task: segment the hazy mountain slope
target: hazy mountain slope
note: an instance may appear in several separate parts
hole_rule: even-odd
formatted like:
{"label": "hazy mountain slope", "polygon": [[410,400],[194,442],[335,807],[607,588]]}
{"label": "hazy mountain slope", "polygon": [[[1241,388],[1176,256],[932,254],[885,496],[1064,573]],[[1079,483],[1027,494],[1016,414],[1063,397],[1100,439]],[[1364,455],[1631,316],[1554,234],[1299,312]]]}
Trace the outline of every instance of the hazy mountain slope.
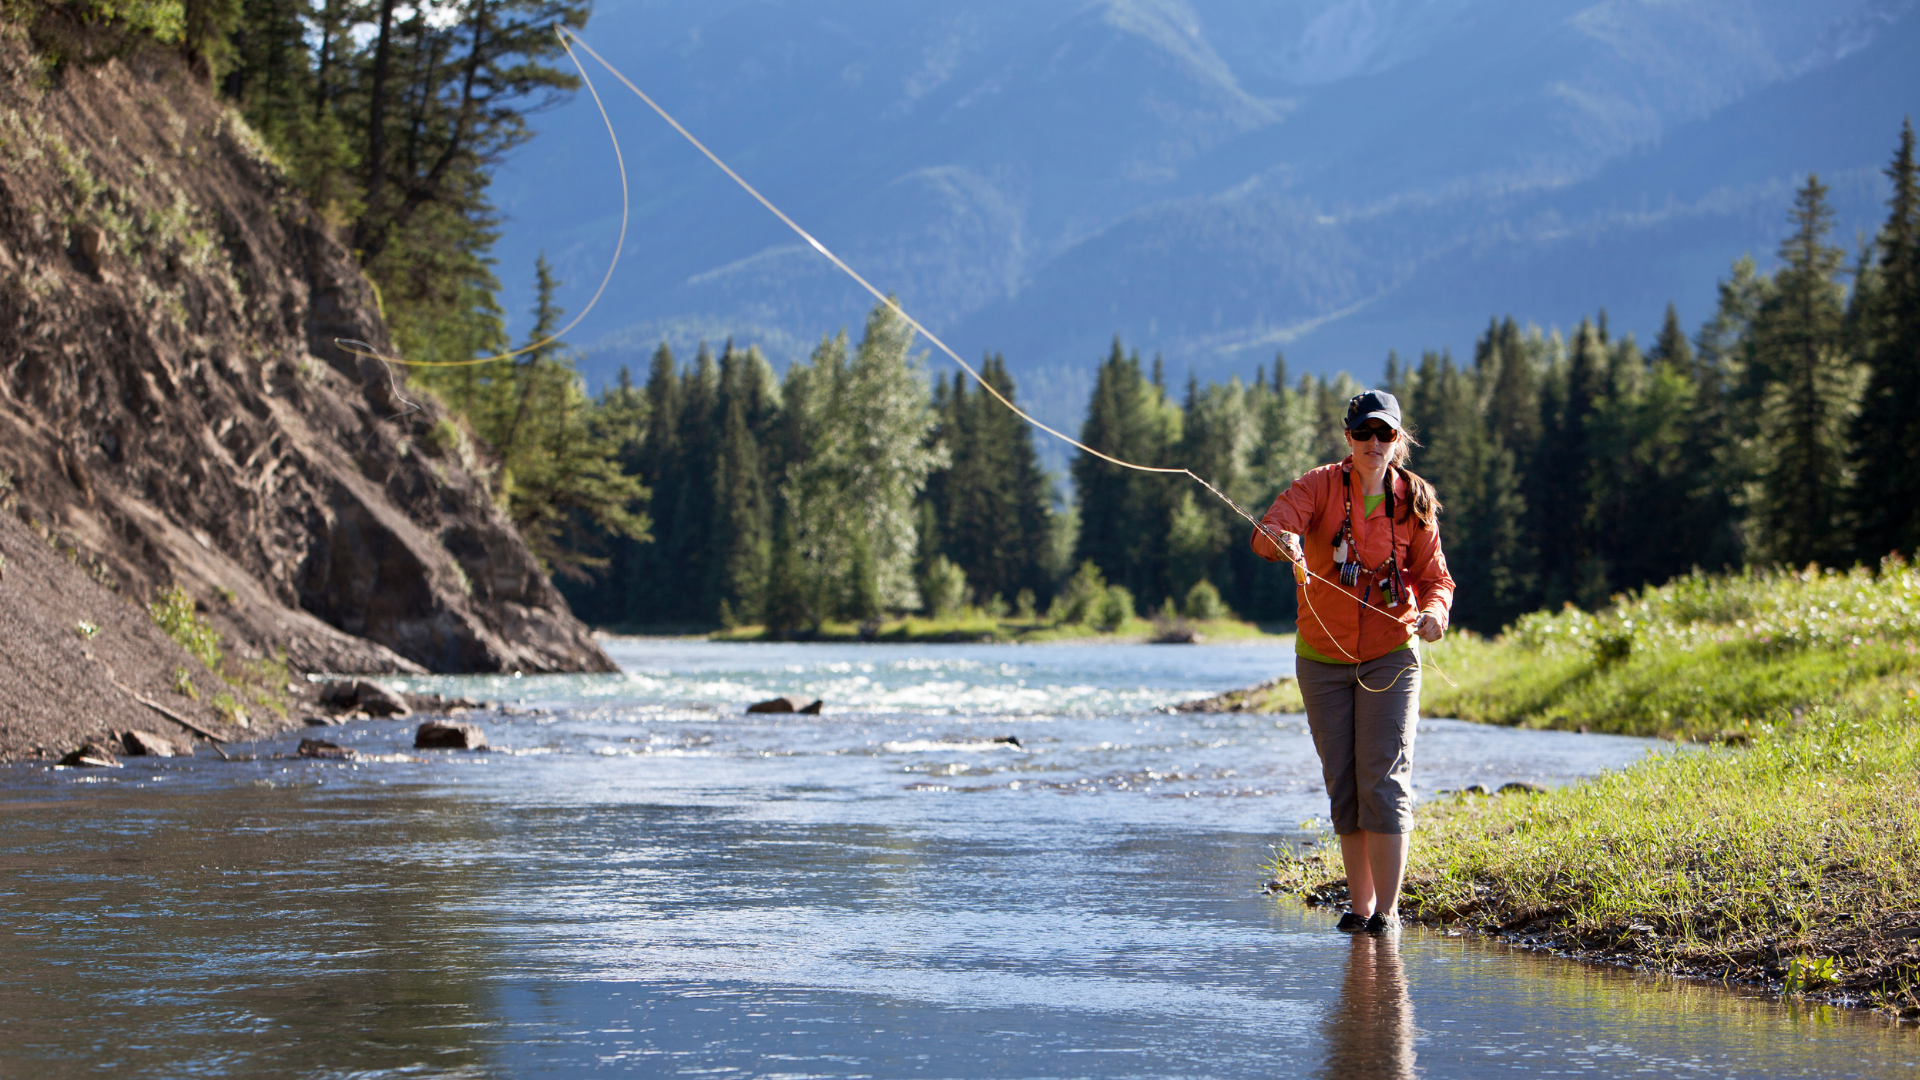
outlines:
{"label": "hazy mountain slope", "polygon": [[[1279,6],[1247,0],[978,3],[955,10],[852,1],[704,5],[633,0],[600,5],[589,37],[772,196],[965,351],[1003,350],[1023,384],[1047,388],[1045,411],[1071,421],[1084,402],[1064,396],[1113,335],[1205,375],[1248,370],[1284,344],[1298,368],[1375,370],[1387,348],[1464,347],[1491,312],[1562,321],[1607,304],[1621,327],[1649,326],[1669,297],[1698,319],[1722,267],[1744,250],[1771,251],[1793,182],[1809,168],[1834,175],[1843,233],[1874,225],[1880,213],[1869,179],[1890,151],[1902,111],[1920,110],[1912,0],[1705,0],[1684,4],[1615,0],[1316,0]],[[775,357],[800,354],[823,332],[857,321],[868,302],[654,120],[616,97],[638,196],[634,252],[608,303],[576,333],[596,377],[644,358],[663,335],[684,349],[700,337],[760,340]],[[616,197],[598,117],[581,101],[554,115],[497,187],[511,222],[499,252],[516,310],[533,254],[544,247],[575,284],[596,280],[609,251]]]}

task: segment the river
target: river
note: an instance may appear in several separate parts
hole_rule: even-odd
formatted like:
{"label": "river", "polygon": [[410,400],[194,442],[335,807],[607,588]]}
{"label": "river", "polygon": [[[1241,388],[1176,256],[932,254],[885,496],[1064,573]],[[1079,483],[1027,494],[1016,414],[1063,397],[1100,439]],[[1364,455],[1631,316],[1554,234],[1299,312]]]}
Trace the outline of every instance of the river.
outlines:
{"label": "river", "polygon": [[[1655,980],[1410,927],[1395,943],[1335,933],[1332,916],[1257,892],[1267,849],[1324,827],[1324,799],[1302,717],[1174,714],[1166,706],[1287,672],[1291,658],[1270,646],[1028,646],[744,645],[620,639],[609,644],[622,676],[409,679],[392,685],[499,700],[506,708],[477,713],[495,753],[411,752],[412,722],[365,721],[315,732],[370,756],[354,763],[287,759],[301,732],[246,747],[257,760],[131,759],[119,771],[0,766],[0,910],[7,936],[0,973],[0,1076],[532,1077],[610,1075],[717,1077],[1476,1077],[1491,1076],[1914,1077],[1920,1036],[1870,1015],[1770,1002],[1704,985]],[[1666,749],[1646,740],[1423,721],[1415,754],[1421,792],[1519,779],[1556,785]],[[743,714],[744,703],[781,693],[826,700],[822,716]]]}

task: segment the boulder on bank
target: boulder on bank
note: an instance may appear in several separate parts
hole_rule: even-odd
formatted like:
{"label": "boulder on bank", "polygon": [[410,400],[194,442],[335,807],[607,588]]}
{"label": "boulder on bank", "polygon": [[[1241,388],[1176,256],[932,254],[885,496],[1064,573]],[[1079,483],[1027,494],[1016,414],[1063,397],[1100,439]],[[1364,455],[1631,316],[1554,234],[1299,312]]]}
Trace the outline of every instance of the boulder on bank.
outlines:
{"label": "boulder on bank", "polygon": [[339,680],[326,684],[321,693],[322,705],[339,712],[359,711],[373,718],[402,717],[409,715],[411,711],[406,702],[400,695],[373,682],[365,680]]}
{"label": "boulder on bank", "polygon": [[179,752],[175,743],[170,739],[150,732],[138,730],[130,730],[123,733],[120,739],[124,752],[129,756],[173,757]]}
{"label": "boulder on bank", "polygon": [[415,749],[487,750],[488,746],[484,733],[477,725],[436,721],[429,721],[420,725],[416,732]]}
{"label": "boulder on bank", "polygon": [[94,742],[87,742],[71,751],[59,760],[58,765],[68,767],[96,767],[117,768],[122,766],[108,748]]}
{"label": "boulder on bank", "polygon": [[1514,781],[1503,784],[1498,788],[1496,793],[1501,795],[1520,794],[1538,794],[1545,793],[1546,789],[1540,785],[1524,782]]}

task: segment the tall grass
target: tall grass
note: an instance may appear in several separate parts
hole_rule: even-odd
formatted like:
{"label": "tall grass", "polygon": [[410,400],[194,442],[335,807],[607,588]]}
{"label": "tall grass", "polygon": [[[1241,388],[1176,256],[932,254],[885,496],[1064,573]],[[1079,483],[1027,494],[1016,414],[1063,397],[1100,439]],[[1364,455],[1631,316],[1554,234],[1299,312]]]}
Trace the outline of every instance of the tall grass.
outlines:
{"label": "tall grass", "polygon": [[[1684,737],[1717,744],[1675,751],[1570,787],[1532,796],[1454,796],[1421,807],[1401,907],[1416,917],[1534,935],[1551,946],[1601,952],[1702,974],[1764,981],[1790,991],[1820,989],[1920,1017],[1920,954],[1910,951],[1908,929],[1920,926],[1920,572],[1894,558],[1876,572],[1807,570],[1690,577],[1622,599],[1596,615],[1571,609],[1525,616],[1498,640],[1457,636],[1434,652],[1457,686],[1426,680],[1427,711],[1477,720]],[[1331,845],[1276,861],[1275,874],[1296,889],[1326,892],[1340,881],[1339,853]]]}
{"label": "tall grass", "polygon": [[1594,615],[1572,608],[1523,616],[1497,642],[1458,634],[1432,648],[1435,663],[1457,686],[1435,677],[1426,681],[1423,708],[1429,713],[1479,721],[1735,742],[1751,739],[1755,726],[1788,722],[1812,706],[1844,706],[1859,690],[1892,680],[1910,683],[1920,672],[1920,570],[1892,557],[1875,573],[1862,568],[1844,572],[1816,568],[1710,576],[1699,573],[1625,597]]}

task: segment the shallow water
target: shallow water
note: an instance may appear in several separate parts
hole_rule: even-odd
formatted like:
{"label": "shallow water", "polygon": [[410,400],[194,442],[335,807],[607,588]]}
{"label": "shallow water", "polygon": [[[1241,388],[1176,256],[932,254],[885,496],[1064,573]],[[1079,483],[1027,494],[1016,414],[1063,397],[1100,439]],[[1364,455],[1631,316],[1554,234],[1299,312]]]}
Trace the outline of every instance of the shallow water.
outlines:
{"label": "shallow water", "polygon": [[[1415,929],[1389,944],[1335,934],[1329,916],[1258,896],[1259,863],[1326,810],[1301,719],[1155,712],[1156,708],[1285,672],[1289,659],[1269,647],[722,646],[673,642],[614,642],[625,677],[413,680],[408,685],[510,701],[514,712],[477,714],[502,754],[409,754],[410,723],[366,722],[321,733],[356,748],[423,761],[136,760],[120,771],[0,768],[1,1075],[552,1076],[598,1074],[741,1076],[1478,1076],[1487,1075],[1914,1076],[1920,1038],[1869,1016],[1772,1004],[1697,985],[1662,984]],[[1415,753],[1422,790],[1521,779],[1554,784],[1637,759],[1651,743],[1426,720]],[[821,717],[742,715],[741,703],[778,693],[827,698]],[[254,748],[288,752],[297,735]]]}

